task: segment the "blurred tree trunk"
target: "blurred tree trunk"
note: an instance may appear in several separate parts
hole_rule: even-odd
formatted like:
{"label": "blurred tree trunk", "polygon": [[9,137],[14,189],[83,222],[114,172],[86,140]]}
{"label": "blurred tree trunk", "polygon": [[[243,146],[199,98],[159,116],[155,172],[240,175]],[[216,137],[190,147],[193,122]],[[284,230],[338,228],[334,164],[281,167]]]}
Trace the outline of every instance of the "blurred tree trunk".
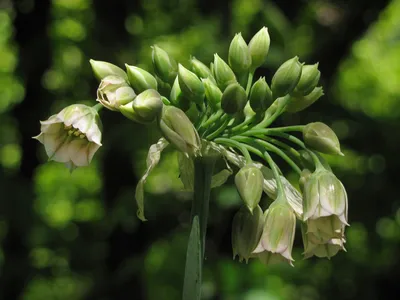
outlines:
{"label": "blurred tree trunk", "polygon": [[15,120],[17,128],[20,134],[22,152],[20,172],[10,176],[7,182],[3,182],[7,190],[7,197],[3,197],[4,214],[8,223],[8,231],[3,246],[5,260],[2,270],[3,275],[0,284],[1,295],[3,300],[19,299],[33,272],[29,258],[29,247],[27,239],[32,225],[34,211],[32,205],[34,197],[32,175],[37,165],[36,150],[38,143],[30,137],[38,134],[40,129],[38,117],[47,112],[46,105],[50,97],[46,90],[41,87],[42,76],[49,67],[51,57],[49,40],[47,36],[50,6],[50,0],[37,0],[32,2],[32,7],[27,7],[24,1],[13,1],[16,14],[14,21],[15,35],[15,40],[19,50],[19,63],[17,69],[18,74],[23,80],[25,87],[25,97],[22,103],[16,106],[11,113]]}

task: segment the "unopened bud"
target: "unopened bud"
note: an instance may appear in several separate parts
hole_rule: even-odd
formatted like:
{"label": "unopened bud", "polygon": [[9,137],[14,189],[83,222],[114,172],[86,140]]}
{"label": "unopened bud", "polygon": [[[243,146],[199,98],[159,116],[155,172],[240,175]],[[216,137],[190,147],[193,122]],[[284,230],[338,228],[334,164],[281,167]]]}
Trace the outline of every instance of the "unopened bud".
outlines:
{"label": "unopened bud", "polygon": [[290,100],[286,107],[286,111],[288,112],[295,113],[303,110],[310,106],[315,102],[322,96],[324,95],[323,88],[321,87],[315,87],[312,92],[305,96],[291,96]]}
{"label": "unopened bud", "polygon": [[297,56],[288,60],[281,65],[278,69],[274,75],[272,79],[271,88],[274,98],[282,97],[292,92],[298,83],[300,79],[302,71],[302,66]]}
{"label": "unopened bud", "polygon": [[170,56],[168,54],[166,51],[155,45],[152,48],[152,60],[154,68],[156,75],[166,82],[172,84],[177,74],[178,68],[176,61]]}
{"label": "unopened bud", "polygon": [[242,86],[241,86],[237,83],[233,83],[228,86],[223,93],[221,101],[221,106],[225,113],[232,115],[238,112],[243,110],[245,106],[247,101],[247,97],[246,92]]}
{"label": "unopened bud", "polygon": [[252,212],[255,207],[256,207],[260,201],[263,191],[263,186],[264,178],[262,173],[260,169],[256,167],[251,165],[247,165],[239,170],[235,177],[235,184],[238,191],[244,203],[248,208]]}
{"label": "unopened bud", "polygon": [[218,56],[218,54],[214,54],[214,76],[217,84],[219,88],[223,91],[227,88],[227,86],[233,83],[237,82],[236,78],[234,73],[227,63]]}
{"label": "unopened bud", "polygon": [[177,76],[172,87],[170,95],[170,100],[173,105],[178,107],[185,111],[189,109],[191,104],[190,99],[189,99],[183,95],[183,94],[180,87],[179,82],[178,76]]}
{"label": "unopened bud", "polygon": [[161,117],[159,122],[159,126],[162,133],[165,138],[176,148],[181,151],[190,155],[197,156],[200,150],[201,142],[200,138],[195,128],[190,120],[182,110],[176,107],[172,106],[164,106]]}
{"label": "unopened bud", "polygon": [[252,109],[256,112],[262,112],[266,110],[271,104],[273,101],[272,97],[272,93],[267,83],[266,82],[264,77],[262,77],[254,83],[251,89],[250,94],[249,101]]}
{"label": "unopened bud", "polygon": [[130,102],[136,97],[136,94],[126,81],[126,80],[119,76],[109,75],[102,79],[102,80],[97,91],[97,100],[105,107],[109,109],[114,111],[118,111],[120,106]]}
{"label": "unopened bud", "polygon": [[252,255],[253,250],[255,249],[260,239],[264,222],[264,218],[263,213],[260,206],[256,206],[252,213],[246,207],[242,207],[235,215],[232,224],[232,239],[233,257],[239,256],[240,263],[243,259],[247,262]]}
{"label": "unopened bud", "polygon": [[191,57],[190,61],[192,68],[193,72],[200,78],[213,78],[213,75],[210,69],[203,63],[199,60],[194,57]]}
{"label": "unopened bud", "polygon": [[255,115],[256,115],[256,112],[253,111],[250,105],[250,104],[249,100],[246,104],[245,108],[243,109],[243,113],[245,117],[245,120],[247,120],[251,118]]}
{"label": "unopened bud", "polygon": [[244,73],[248,71],[251,65],[251,57],[249,49],[241,34],[241,33],[236,34],[231,43],[229,49],[228,61],[233,71],[237,74]]}
{"label": "unopened bud", "polygon": [[179,85],[185,97],[186,97],[198,104],[202,103],[204,98],[205,92],[203,84],[196,74],[190,71],[180,64],[179,63],[178,74]]}
{"label": "unopened bud", "polygon": [[211,107],[215,110],[219,108],[220,108],[221,104],[222,93],[216,84],[209,78],[205,79],[202,79],[205,89],[205,94],[208,102]]}
{"label": "unopened bud", "polygon": [[151,89],[157,90],[157,81],[153,75],[145,70],[142,69],[138,67],[132,66],[126,64],[126,67],[129,81],[134,90],[138,93],[140,93],[146,90]]}
{"label": "unopened bud", "polygon": [[250,41],[249,44],[249,49],[251,56],[251,65],[252,69],[255,69],[263,65],[266,60],[269,50],[270,42],[270,38],[267,27],[263,27],[261,30],[256,33]]}
{"label": "unopened bud", "polygon": [[106,62],[102,61],[98,61],[91,59],[90,58],[90,63],[94,74],[97,79],[101,80],[106,77],[112,75],[121,77],[126,80],[127,80],[127,75],[124,70],[113,64]]}
{"label": "unopened bud", "polygon": [[306,125],[303,131],[303,138],[305,143],[308,148],[324,153],[328,154],[332,154],[343,155],[340,149],[340,144],[338,139],[336,135],[332,129],[324,123],[320,122],[313,122],[315,123],[310,123]]}
{"label": "unopened bud", "polygon": [[152,89],[148,89],[138,95],[134,100],[132,106],[134,110],[140,117],[140,118],[146,122],[151,122],[155,120],[161,113],[163,107],[163,103],[160,95],[156,90]]}
{"label": "unopened bud", "polygon": [[303,96],[310,94],[314,89],[317,85],[321,75],[319,70],[318,69],[318,63],[317,63],[313,65],[304,65],[302,68],[302,73],[299,81],[293,92],[294,95]]}

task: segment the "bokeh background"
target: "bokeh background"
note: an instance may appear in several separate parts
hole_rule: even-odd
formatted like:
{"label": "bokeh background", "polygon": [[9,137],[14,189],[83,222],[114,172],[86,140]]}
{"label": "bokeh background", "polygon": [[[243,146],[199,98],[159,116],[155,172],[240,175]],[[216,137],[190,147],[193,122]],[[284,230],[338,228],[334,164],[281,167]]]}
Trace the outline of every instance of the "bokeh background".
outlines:
{"label": "bokeh background", "polygon": [[[281,117],[280,124],[303,124],[318,120],[329,124],[340,137],[345,157],[327,157],[336,174],[346,186],[349,197],[349,217],[351,225],[347,231],[347,253],[343,252],[331,259],[301,259],[302,246],[299,230],[295,242],[295,267],[280,265],[266,267],[253,260],[247,265],[232,260],[230,233],[232,218],[239,206],[240,200],[231,180],[225,185],[213,191],[206,254],[203,294],[204,299],[238,300],[285,299],[307,300],[320,299],[396,299],[400,293],[400,200],[399,196],[400,92],[400,0],[347,0],[274,1],[252,0],[144,0],[140,1],[122,0],[105,1],[77,0],[1,0],[0,5],[0,299],[49,300],[180,299],[190,212],[190,194],[181,191],[175,154],[167,151],[146,185],[148,222],[142,223],[136,218],[134,188],[144,169],[147,147],[160,137],[156,126],[142,127],[108,111],[101,111],[104,127],[103,144],[90,167],[78,169],[71,174],[62,164],[47,163],[42,145],[30,138],[40,132],[39,121],[73,103],[94,104],[97,85],[88,62],[90,58],[109,61],[121,66],[125,63],[151,69],[151,44],[158,44],[186,65],[191,54],[208,63],[216,51],[226,60],[230,40],[236,32],[241,32],[247,41],[263,26],[268,26],[271,37],[271,48],[268,61],[256,74],[270,79],[278,65],[295,54],[308,63],[319,62],[326,95],[306,111]],[[282,164],[283,169],[295,185],[297,178]]]}

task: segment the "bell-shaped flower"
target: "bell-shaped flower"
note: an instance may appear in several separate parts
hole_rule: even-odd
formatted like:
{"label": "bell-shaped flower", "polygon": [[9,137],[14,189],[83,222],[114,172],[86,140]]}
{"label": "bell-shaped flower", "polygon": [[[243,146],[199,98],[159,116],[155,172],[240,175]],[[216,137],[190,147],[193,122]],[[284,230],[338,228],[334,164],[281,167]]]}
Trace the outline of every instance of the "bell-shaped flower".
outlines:
{"label": "bell-shaped flower", "polygon": [[[347,225],[347,208],[348,204],[346,192],[342,184],[333,173],[321,167],[308,177],[304,185],[303,218],[304,221],[311,220],[311,228],[317,227],[324,231],[329,231],[337,229],[340,223]],[[327,219],[316,220],[322,217],[328,217],[333,216]]]}
{"label": "bell-shaped flower", "polygon": [[102,134],[101,129],[102,125],[97,111],[95,108],[80,104],[75,104],[65,108],[57,114],[52,116],[47,121],[41,121],[41,133],[34,138],[41,142],[44,146],[49,159],[59,162],[65,163],[71,170],[77,167],[86,166],[90,163],[95,153],[101,145],[101,140]]}
{"label": "bell-shaped flower", "polygon": [[291,254],[293,245],[296,223],[296,217],[294,212],[282,195],[279,195],[277,199],[272,203],[266,213],[265,221],[262,235],[258,245],[252,253],[261,253],[265,251],[274,254],[279,254],[291,264],[292,264],[293,259]]}
{"label": "bell-shaped flower", "polygon": [[253,256],[253,251],[256,247],[260,239],[264,223],[264,216],[262,210],[260,206],[256,206],[252,213],[247,207],[243,206],[235,215],[233,220],[232,227],[232,239],[233,257],[239,256],[239,261],[245,260],[247,262],[249,258]]}

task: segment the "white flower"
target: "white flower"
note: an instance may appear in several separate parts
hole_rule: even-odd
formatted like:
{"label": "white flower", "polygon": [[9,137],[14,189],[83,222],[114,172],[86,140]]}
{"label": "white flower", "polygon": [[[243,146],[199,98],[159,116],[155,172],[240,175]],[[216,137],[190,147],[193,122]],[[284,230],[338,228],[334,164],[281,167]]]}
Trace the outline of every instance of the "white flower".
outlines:
{"label": "white flower", "polygon": [[47,121],[41,121],[41,133],[34,138],[41,142],[44,146],[49,159],[59,162],[65,163],[71,170],[77,167],[88,166],[95,153],[101,145],[101,121],[96,109],[82,104],[75,104],[65,108],[57,114],[51,116]]}

